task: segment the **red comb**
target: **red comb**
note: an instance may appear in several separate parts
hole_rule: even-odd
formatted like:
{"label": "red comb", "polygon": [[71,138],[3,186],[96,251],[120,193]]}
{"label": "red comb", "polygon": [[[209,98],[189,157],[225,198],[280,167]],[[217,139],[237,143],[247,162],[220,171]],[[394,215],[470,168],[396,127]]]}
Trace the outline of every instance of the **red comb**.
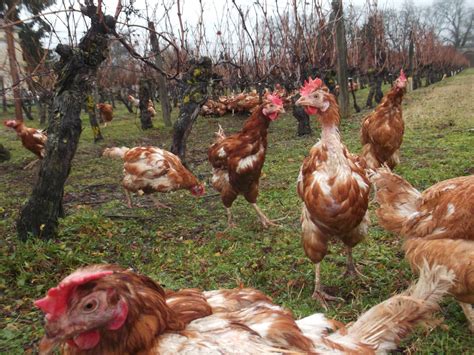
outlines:
{"label": "red comb", "polygon": [[278,106],[282,106],[283,105],[283,101],[278,94],[274,93],[272,94],[268,94],[266,97],[266,99],[270,101],[274,104]]}
{"label": "red comb", "polygon": [[403,81],[407,81],[407,79],[403,70],[402,68],[400,71],[400,74],[399,79]]}
{"label": "red comb", "polygon": [[321,79],[320,78],[316,78],[313,80],[310,76],[309,78],[300,89],[300,93],[302,96],[306,96],[310,94],[317,89],[321,88],[323,83]]}
{"label": "red comb", "polygon": [[17,123],[16,120],[5,120],[7,121],[3,121],[3,124],[8,127],[12,127]]}
{"label": "red comb", "polygon": [[45,297],[34,302],[35,305],[45,313],[48,320],[56,318],[63,314],[67,308],[67,302],[73,290],[78,286],[93,280],[96,280],[113,273],[113,271],[106,270],[104,271],[93,271],[79,270],[68,276],[60,282],[58,286],[50,289]]}

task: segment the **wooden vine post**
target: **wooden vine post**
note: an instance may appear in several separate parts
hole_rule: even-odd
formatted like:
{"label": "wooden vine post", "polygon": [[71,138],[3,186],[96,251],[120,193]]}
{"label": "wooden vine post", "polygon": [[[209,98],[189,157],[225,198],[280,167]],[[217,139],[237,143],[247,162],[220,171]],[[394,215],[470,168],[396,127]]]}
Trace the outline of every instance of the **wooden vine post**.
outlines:
{"label": "wooden vine post", "polygon": [[342,0],[333,0],[332,3],[333,14],[336,22],[336,37],[337,59],[337,78],[340,90],[340,93],[338,99],[340,111],[342,117],[349,117],[350,113],[349,109],[350,105],[349,100],[347,59],[347,47],[344,24]]}

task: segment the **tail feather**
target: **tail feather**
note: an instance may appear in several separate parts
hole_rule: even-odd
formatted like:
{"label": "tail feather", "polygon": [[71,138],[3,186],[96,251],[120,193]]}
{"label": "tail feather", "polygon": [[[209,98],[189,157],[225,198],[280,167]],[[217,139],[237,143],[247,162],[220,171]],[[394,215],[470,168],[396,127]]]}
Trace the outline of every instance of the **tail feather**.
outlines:
{"label": "tail feather", "polygon": [[380,224],[386,229],[396,233],[401,233],[403,225],[412,214],[417,213],[417,202],[421,194],[414,187],[401,177],[393,173],[387,168],[380,168],[370,175],[370,179],[375,187],[375,198],[379,206],[376,212]]}
{"label": "tail feather", "polygon": [[363,157],[366,163],[368,169],[375,169],[380,168],[381,165],[375,154],[372,144],[368,143],[363,146],[360,156]]}
{"label": "tail feather", "polygon": [[219,123],[218,127],[219,127],[217,132],[215,132],[216,137],[218,141],[222,140],[226,138],[226,136],[223,129],[221,125]]}
{"label": "tail feather", "polygon": [[123,159],[125,154],[130,150],[130,149],[126,147],[113,147],[111,148],[106,148],[103,152],[102,156],[112,158],[119,158]]}
{"label": "tail feather", "polygon": [[383,352],[395,349],[400,340],[412,331],[417,324],[432,321],[432,313],[438,309],[438,303],[451,287],[455,277],[454,273],[443,266],[436,265],[431,268],[425,260],[420,270],[420,276],[418,282],[403,293],[395,296],[373,307],[362,315],[354,324],[340,332],[335,333],[329,337],[335,344],[348,344],[352,343],[369,346],[375,350]]}

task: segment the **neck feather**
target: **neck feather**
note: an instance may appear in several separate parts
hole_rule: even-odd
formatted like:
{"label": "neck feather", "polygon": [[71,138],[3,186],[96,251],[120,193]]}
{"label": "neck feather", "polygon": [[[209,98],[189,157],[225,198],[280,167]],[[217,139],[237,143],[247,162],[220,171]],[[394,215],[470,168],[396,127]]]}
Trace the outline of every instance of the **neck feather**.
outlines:
{"label": "neck feather", "polygon": [[264,105],[262,104],[256,109],[254,111],[247,121],[245,122],[243,127],[242,132],[255,131],[257,130],[262,133],[266,133],[270,123],[270,121],[262,112]]}

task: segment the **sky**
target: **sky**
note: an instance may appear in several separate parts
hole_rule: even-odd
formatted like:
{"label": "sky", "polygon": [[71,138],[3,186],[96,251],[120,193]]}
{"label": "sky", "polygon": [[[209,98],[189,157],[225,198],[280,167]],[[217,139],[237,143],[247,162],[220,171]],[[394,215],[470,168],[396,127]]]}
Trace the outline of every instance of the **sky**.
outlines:
{"label": "sky", "polygon": [[[216,32],[219,28],[219,24],[223,7],[226,1],[222,0],[202,0],[205,15],[204,22],[207,37],[213,40]],[[67,18],[65,13],[47,15],[46,17],[56,32],[51,38],[45,39],[44,44],[49,47],[55,47],[59,42],[68,43]],[[168,6],[177,0],[122,0],[123,4],[133,2],[134,8],[140,10],[142,14],[147,14],[152,18],[161,19],[164,13],[163,3]],[[183,22],[191,27],[195,28],[200,11],[200,4],[199,0],[181,0]],[[76,13],[69,18],[70,27],[76,30],[78,40],[85,31],[87,26],[80,14]],[[284,10],[287,3],[293,0],[259,0],[263,3],[267,1],[269,13],[274,12],[278,6],[279,10]],[[406,0],[399,1],[393,0],[378,0],[378,9],[391,8],[401,9]],[[103,0],[104,7],[107,14],[113,14],[118,0]],[[64,9],[63,3],[70,5],[79,10],[78,2],[73,0],[62,0],[52,9]],[[366,6],[367,0],[343,0],[345,6],[352,4],[357,7]],[[177,9],[175,5],[170,11],[170,20],[174,26],[178,27]],[[418,6],[428,6],[432,5],[434,0],[407,0]],[[232,20],[236,20],[239,16],[236,10],[233,6],[231,0],[228,0],[228,4],[231,11],[228,16]],[[251,7],[255,0],[236,0],[236,3],[244,9]],[[135,39],[140,43],[146,36],[143,30],[136,29]],[[130,23],[132,23],[146,26],[146,20],[132,16]],[[330,0],[318,0],[329,7]],[[165,29],[163,25],[157,24],[157,31]],[[119,20],[124,21],[124,13]],[[306,0],[307,4],[311,3],[311,0]],[[474,0],[465,0],[469,3],[474,1]],[[156,16],[152,15],[156,9]],[[371,0],[372,3],[376,0]]]}

